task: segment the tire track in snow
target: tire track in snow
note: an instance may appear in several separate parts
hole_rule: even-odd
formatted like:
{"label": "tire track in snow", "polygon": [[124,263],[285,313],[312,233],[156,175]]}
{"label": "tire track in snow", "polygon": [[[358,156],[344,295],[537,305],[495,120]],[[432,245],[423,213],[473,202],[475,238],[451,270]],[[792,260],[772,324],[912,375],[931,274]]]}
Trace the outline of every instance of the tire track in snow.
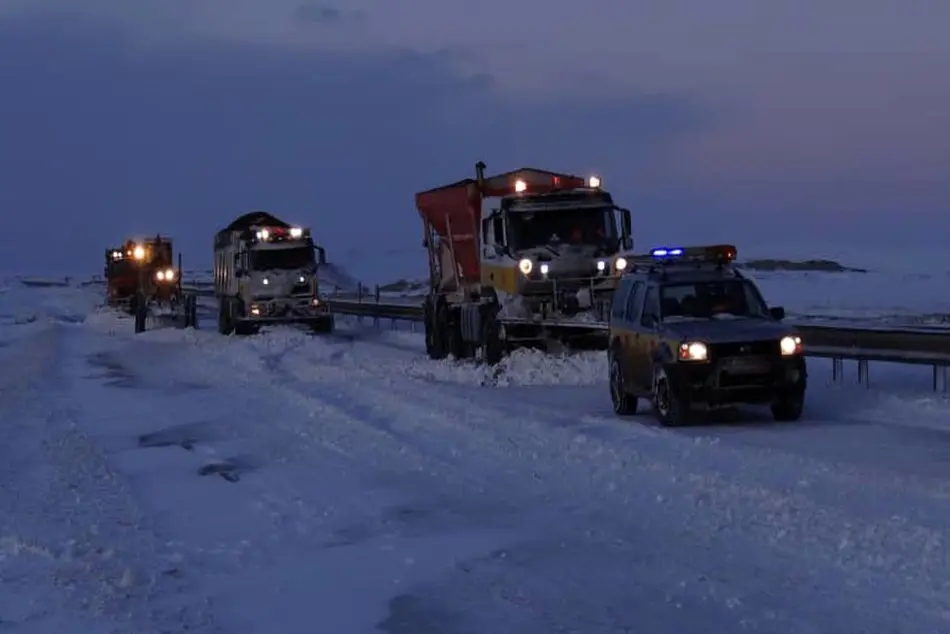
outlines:
{"label": "tire track in snow", "polygon": [[[484,464],[468,464],[468,468],[484,470],[494,464],[515,463],[510,475],[521,473],[526,482],[528,469],[539,490],[556,481],[577,496],[618,508],[656,504],[649,499],[658,489],[666,492],[665,499],[684,494],[695,501],[696,510],[688,522],[708,525],[714,532],[741,532],[793,557],[804,551],[819,554],[841,569],[877,577],[884,584],[891,574],[917,586],[921,595],[945,605],[941,593],[948,580],[944,530],[935,513],[932,525],[917,524],[866,505],[857,509],[835,495],[843,481],[827,465],[791,456],[737,450],[684,437],[673,431],[627,427],[610,442],[577,433],[571,414],[544,407],[491,403],[494,390],[473,390],[485,399],[474,407],[471,398],[450,394],[452,390],[425,390],[425,401],[409,398],[423,387],[418,380],[407,379],[384,365],[368,367],[357,373],[360,388],[354,391],[352,374],[342,383],[333,368],[318,362],[292,370],[300,382],[309,378],[339,391],[343,402],[366,400],[386,403],[387,412],[407,426],[407,433],[442,434],[443,441],[432,445],[448,445],[455,457],[491,453],[495,456]],[[723,467],[754,461],[760,464],[741,473]],[[830,475],[831,483],[821,495],[814,485]],[[813,482],[803,486],[788,474],[804,474]],[[846,481],[852,491],[866,490],[866,482]],[[644,480],[651,481],[658,486],[643,488]],[[574,472],[563,478],[565,468]],[[639,489],[638,497],[629,493]]]}

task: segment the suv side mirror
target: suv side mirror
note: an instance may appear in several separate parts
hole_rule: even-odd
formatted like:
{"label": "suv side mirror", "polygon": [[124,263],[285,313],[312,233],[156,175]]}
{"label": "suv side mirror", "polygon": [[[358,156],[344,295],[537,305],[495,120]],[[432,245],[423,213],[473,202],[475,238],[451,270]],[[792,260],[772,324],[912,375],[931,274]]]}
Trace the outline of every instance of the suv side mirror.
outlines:
{"label": "suv side mirror", "polygon": [[772,307],[769,311],[771,317],[775,320],[780,321],[784,319],[786,314],[784,307]]}

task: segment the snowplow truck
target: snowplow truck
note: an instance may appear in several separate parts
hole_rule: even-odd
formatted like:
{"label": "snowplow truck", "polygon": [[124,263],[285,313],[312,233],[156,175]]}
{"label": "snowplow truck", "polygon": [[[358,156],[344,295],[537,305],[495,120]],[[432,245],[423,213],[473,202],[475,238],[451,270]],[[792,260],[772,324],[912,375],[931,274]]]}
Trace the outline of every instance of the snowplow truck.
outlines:
{"label": "snowplow truck", "polygon": [[168,237],[157,235],[153,238],[129,239],[120,247],[106,250],[106,274],[108,301],[110,305],[124,310],[135,317],[135,331],[140,332],[145,330],[147,317],[183,317],[185,327],[197,327],[196,307],[191,296],[186,298],[183,293],[181,275],[181,253],[176,267],[174,259],[173,241]]}
{"label": "snowplow truck", "polygon": [[255,211],[241,216],[216,234],[214,241],[214,261],[213,272],[215,293],[218,303],[218,329],[221,334],[254,334],[265,324],[301,324],[309,326],[314,332],[332,332],[334,319],[329,307],[319,296],[318,267],[326,261],[324,249],[314,244],[309,229],[291,225],[267,212]]}
{"label": "snowplow truck", "polygon": [[606,321],[613,292],[633,247],[629,210],[618,207],[596,176],[587,178],[528,167],[486,178],[484,162],[476,164],[475,177],[416,194],[416,205],[424,226],[424,242],[429,258],[430,288],[424,306],[427,353],[432,358],[480,358],[488,364],[497,363],[506,352],[518,347],[535,347],[549,350],[553,347],[598,348],[606,347]]}

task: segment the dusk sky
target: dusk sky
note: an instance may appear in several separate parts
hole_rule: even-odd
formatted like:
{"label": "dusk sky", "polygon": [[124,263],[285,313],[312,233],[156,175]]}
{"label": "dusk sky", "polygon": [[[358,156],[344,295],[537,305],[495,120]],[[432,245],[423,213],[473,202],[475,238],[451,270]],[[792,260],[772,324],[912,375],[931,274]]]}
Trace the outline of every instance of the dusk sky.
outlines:
{"label": "dusk sky", "polygon": [[807,240],[942,245],[950,229],[950,2],[939,0],[667,0],[661,2],[530,0],[362,0],[320,3],[285,0],[0,0],[0,204],[5,221],[0,240],[0,271],[98,273],[105,248],[135,234],[171,233],[190,266],[210,267],[212,234],[240,213],[259,208],[312,227],[332,259],[373,280],[426,267],[413,193],[472,175],[477,159],[499,172],[525,165],[584,174],[597,172],[620,203],[632,209],[639,247],[668,242],[731,241],[743,245]]}

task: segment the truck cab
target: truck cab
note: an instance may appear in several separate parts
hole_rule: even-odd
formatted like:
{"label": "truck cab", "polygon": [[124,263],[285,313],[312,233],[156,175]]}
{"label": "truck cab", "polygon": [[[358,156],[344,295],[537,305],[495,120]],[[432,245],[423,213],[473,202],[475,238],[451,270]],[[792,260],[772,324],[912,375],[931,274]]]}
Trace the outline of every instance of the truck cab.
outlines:
{"label": "truck cab", "polygon": [[616,206],[610,193],[600,188],[600,179],[592,176],[583,187],[530,193],[524,181],[514,181],[514,192],[496,199],[487,199],[482,211],[481,252],[482,258],[481,283],[498,293],[521,296],[528,305],[528,312],[535,313],[547,303],[567,317],[609,301],[617,280],[627,265],[628,250],[632,248],[629,211]]}
{"label": "truck cab", "polygon": [[236,331],[242,334],[254,332],[263,324],[304,323],[319,331],[332,331],[333,321],[327,305],[319,299],[318,266],[325,262],[324,250],[314,244],[309,229],[290,225],[260,211],[257,216],[240,218],[249,222],[235,222],[217,235],[215,245],[215,286],[219,301],[219,330],[225,334]]}

